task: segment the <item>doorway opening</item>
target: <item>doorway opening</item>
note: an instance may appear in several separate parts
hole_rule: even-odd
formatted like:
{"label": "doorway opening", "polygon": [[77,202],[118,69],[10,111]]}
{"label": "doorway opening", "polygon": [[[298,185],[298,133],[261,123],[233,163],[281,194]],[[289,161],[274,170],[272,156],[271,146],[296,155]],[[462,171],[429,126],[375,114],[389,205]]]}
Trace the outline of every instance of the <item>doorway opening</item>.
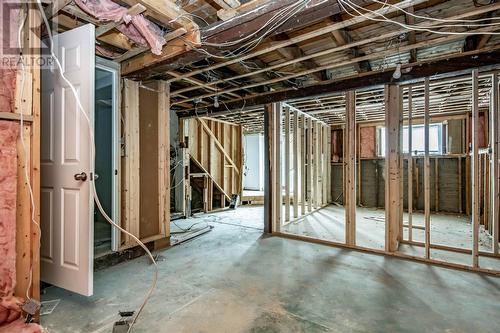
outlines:
{"label": "doorway opening", "polygon": [[[116,222],[118,217],[118,211],[117,207],[118,197],[118,181],[117,146],[118,136],[117,131],[118,127],[117,120],[117,115],[118,69],[114,63],[107,61],[103,59],[97,58],[95,72],[95,100],[94,123],[95,147],[95,184],[99,199],[106,213]],[[94,209],[94,257],[96,258],[117,250],[116,233],[112,227],[98,209]]]}

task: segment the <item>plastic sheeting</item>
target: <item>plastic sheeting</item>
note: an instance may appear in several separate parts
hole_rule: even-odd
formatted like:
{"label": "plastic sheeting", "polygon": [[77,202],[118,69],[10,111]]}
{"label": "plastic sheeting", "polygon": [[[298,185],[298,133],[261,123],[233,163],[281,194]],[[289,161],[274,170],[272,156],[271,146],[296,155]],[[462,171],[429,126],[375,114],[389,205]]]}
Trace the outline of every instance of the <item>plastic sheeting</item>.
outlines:
{"label": "plastic sheeting", "polygon": [[152,52],[157,55],[161,54],[162,48],[166,42],[163,36],[162,30],[156,25],[148,20],[141,14],[132,16],[127,14],[128,9],[109,0],[75,0],[75,3],[85,12],[101,21],[111,21],[118,22],[123,19],[123,23],[117,26],[117,29],[137,44],[144,47],[149,46]]}

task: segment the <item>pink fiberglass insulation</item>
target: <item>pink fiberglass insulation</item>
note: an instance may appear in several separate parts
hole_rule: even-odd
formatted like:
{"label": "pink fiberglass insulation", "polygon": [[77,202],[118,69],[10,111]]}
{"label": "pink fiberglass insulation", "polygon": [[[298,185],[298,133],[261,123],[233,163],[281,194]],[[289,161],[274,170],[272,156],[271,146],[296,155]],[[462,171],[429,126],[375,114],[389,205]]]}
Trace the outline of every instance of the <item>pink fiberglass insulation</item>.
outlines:
{"label": "pink fiberglass insulation", "polygon": [[16,236],[16,213],[17,179],[17,151],[16,146],[19,124],[11,121],[0,121],[0,259],[0,292],[0,297],[9,296],[13,294],[16,278],[16,270],[15,266],[16,254],[15,240]]}
{"label": "pink fiberglass insulation", "polygon": [[26,324],[21,316],[21,306],[23,303],[23,299],[12,296],[0,298],[0,333],[42,333],[42,329],[39,325],[35,324]]}
{"label": "pink fiberglass insulation", "polygon": [[13,112],[14,108],[15,95],[16,71],[12,69],[4,68],[0,68],[0,112]]}
{"label": "pink fiberglass insulation", "polygon": [[19,126],[18,122],[7,121],[0,121],[0,259],[0,333],[37,333],[42,331],[41,326],[34,324],[25,324],[21,314],[20,306],[23,302],[23,299],[13,296],[16,279],[16,211],[17,189],[17,141]]}
{"label": "pink fiberglass insulation", "polygon": [[132,41],[141,46],[149,45],[151,49],[152,53],[159,55],[162,51],[162,47],[166,42],[163,36],[161,29],[153,23],[148,20],[141,14],[131,16],[127,14],[127,8],[119,5],[109,0],[75,0],[75,3],[84,11],[103,22],[110,21],[118,22],[123,19],[124,23],[120,24],[117,29],[131,39]]}
{"label": "pink fiberglass insulation", "polygon": [[[0,24],[0,35],[2,48],[0,52],[2,59],[2,64],[0,67],[0,112],[13,112],[14,108],[16,77],[16,67],[18,56],[19,55],[13,54],[12,50],[7,49],[8,46],[18,46],[18,30],[20,19],[20,13],[19,9],[14,8],[9,11],[10,15],[10,20],[3,20]],[[17,4],[13,3],[10,5],[14,6]]]}

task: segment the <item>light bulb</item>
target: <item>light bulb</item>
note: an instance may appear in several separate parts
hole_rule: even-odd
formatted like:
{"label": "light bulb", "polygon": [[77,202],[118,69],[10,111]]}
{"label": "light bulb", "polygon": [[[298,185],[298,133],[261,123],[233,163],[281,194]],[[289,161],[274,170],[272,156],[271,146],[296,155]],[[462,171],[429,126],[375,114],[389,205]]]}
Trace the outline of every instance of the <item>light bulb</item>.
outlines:
{"label": "light bulb", "polygon": [[217,108],[219,107],[219,101],[218,96],[215,96],[214,99],[214,107]]}
{"label": "light bulb", "polygon": [[393,74],[393,78],[396,79],[400,79],[402,74],[401,71],[401,65],[399,62],[396,66],[396,68]]}

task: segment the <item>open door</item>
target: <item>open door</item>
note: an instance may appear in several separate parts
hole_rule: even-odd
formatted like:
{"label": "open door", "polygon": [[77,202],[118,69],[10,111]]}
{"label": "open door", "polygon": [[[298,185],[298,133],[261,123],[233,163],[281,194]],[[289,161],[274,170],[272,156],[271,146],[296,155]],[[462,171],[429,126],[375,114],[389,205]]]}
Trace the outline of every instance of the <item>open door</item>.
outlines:
{"label": "open door", "polygon": [[[55,64],[52,68],[42,70],[41,157],[41,226],[42,230],[41,253],[41,279],[46,282],[86,296],[93,295],[93,201],[91,195],[90,181],[91,161],[90,155],[89,124],[79,110],[71,89],[63,80]],[[85,111],[93,124],[94,104],[95,34],[95,27],[89,24],[54,36],[54,51],[61,62],[66,77],[76,88]]]}

